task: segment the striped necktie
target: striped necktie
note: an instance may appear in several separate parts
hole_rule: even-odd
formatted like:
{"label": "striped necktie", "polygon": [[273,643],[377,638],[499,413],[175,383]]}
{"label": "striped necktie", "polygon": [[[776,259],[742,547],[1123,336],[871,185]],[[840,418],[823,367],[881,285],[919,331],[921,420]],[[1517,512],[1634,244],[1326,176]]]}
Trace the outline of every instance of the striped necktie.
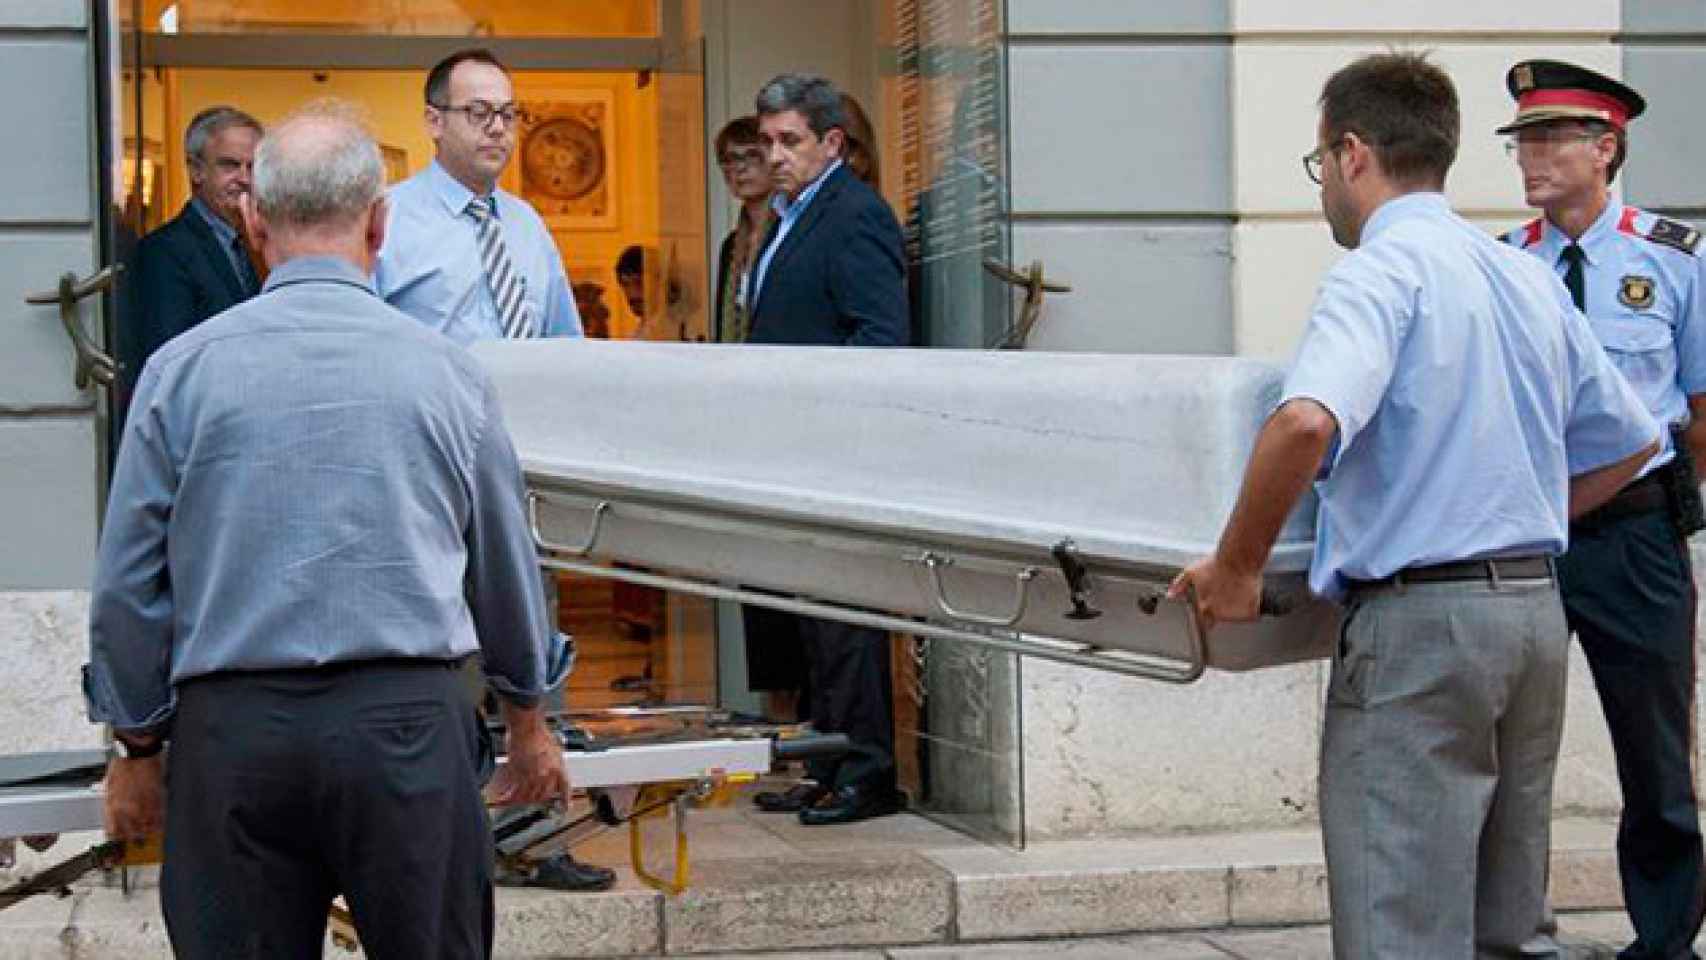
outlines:
{"label": "striped necktie", "polygon": [[475,197],[468,205],[467,212],[477,222],[477,242],[485,279],[494,301],[505,338],[528,338],[534,336],[532,317],[525,298],[525,278],[515,269],[503,238],[501,226],[494,215],[492,203],[495,198],[485,199]]}

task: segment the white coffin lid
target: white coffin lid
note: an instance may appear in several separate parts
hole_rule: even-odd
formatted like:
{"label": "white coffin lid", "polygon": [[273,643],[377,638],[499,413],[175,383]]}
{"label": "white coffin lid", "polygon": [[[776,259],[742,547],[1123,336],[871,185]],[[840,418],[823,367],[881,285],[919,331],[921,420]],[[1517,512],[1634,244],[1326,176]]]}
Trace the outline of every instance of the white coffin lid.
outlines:
{"label": "white coffin lid", "polygon": [[[981,351],[743,346],[556,339],[482,342],[473,349],[496,383],[511,434],[530,482],[587,482],[700,500],[770,515],[1047,547],[1070,536],[1083,554],[1157,566],[1178,566],[1211,551],[1236,496],[1255,435],[1278,398],[1283,373],[1272,365],[1236,358]],[[1293,573],[1308,568],[1315,505],[1311,495],[1289,519],[1268,569]]]}

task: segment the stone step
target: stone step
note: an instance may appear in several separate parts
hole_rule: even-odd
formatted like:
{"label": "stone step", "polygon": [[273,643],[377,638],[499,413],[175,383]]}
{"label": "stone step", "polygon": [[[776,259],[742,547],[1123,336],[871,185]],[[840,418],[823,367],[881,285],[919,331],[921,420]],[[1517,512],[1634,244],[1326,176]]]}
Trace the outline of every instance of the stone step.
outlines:
{"label": "stone step", "polygon": [[[915,815],[903,815],[837,828],[804,828],[789,816],[759,814],[739,805],[692,814],[692,887],[679,897],[666,897],[641,884],[627,864],[627,835],[614,831],[580,848],[583,859],[620,868],[617,888],[597,895],[503,888],[498,894],[497,955],[518,960],[566,957],[626,957],[733,954],[741,951],[840,950],[847,956],[912,956],[900,948],[942,947],[916,957],[955,957],[972,944],[1171,932],[1187,951],[1201,945],[1189,931],[1239,932],[1259,940],[1264,928],[1319,925],[1328,917],[1319,835],[1308,830],[1169,837],[1129,837],[1037,843],[1022,851],[977,842]],[[169,956],[155,891],[147,885],[127,898],[109,879],[81,883],[67,900],[40,898],[0,913],[0,960]],[[1611,848],[1616,826],[1608,820],[1572,819],[1555,823],[1552,883],[1558,910],[1615,909],[1620,903]],[[648,862],[660,871],[669,865],[670,835],[661,823],[651,823],[645,836]],[[328,947],[327,957],[352,956]]]}

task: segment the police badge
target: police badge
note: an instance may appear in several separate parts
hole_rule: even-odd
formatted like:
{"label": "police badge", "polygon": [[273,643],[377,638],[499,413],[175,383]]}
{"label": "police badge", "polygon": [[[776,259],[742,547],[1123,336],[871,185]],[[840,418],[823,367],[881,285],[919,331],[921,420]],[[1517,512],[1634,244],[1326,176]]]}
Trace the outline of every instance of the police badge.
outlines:
{"label": "police badge", "polygon": [[1634,309],[1646,309],[1653,305],[1655,298],[1655,282],[1653,278],[1636,275],[1625,275],[1621,280],[1618,296],[1620,303]]}

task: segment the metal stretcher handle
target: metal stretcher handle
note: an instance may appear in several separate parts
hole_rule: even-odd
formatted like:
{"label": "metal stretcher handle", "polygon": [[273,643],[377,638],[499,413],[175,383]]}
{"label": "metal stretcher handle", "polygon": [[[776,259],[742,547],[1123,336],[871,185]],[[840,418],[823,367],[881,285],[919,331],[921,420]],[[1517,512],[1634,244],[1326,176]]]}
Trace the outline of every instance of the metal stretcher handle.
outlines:
{"label": "metal stretcher handle", "polygon": [[915,562],[923,564],[929,573],[934,587],[934,601],[938,609],[947,617],[969,623],[998,628],[1014,627],[1023,618],[1029,603],[1029,586],[1038,574],[1038,568],[1028,565],[1015,573],[1015,594],[1012,612],[1006,615],[985,615],[961,610],[953,606],[947,597],[940,569],[953,564],[953,557],[927,550],[911,559]]}
{"label": "metal stretcher handle", "polygon": [[541,531],[538,508],[544,497],[531,489],[527,494],[527,506],[531,533],[536,547],[543,550],[575,556],[585,556],[591,553],[601,533],[603,520],[611,507],[610,500],[599,500],[593,508],[588,532],[582,544],[571,546],[546,540]]}
{"label": "metal stretcher handle", "polygon": [[850,740],[846,734],[833,733],[774,740],[773,755],[776,760],[789,761],[813,757],[836,756],[847,753],[850,748]]}

